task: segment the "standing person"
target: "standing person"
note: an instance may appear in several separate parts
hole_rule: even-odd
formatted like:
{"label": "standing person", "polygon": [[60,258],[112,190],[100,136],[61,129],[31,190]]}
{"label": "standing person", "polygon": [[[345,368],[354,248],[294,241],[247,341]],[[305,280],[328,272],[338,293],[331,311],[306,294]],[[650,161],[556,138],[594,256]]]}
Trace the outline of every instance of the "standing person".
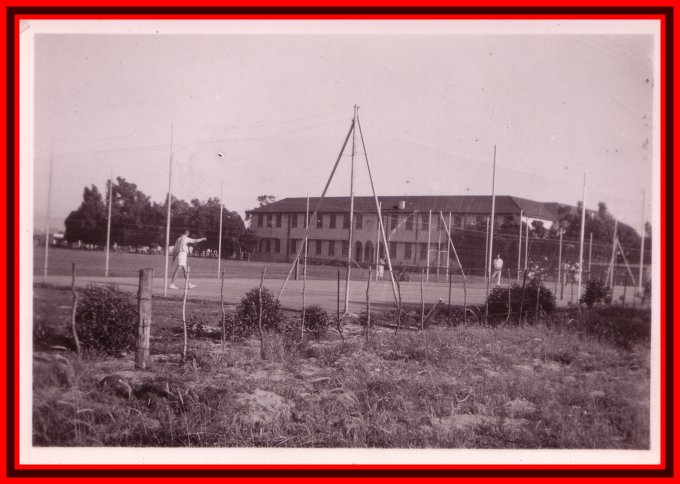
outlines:
{"label": "standing person", "polygon": [[[182,235],[176,240],[173,251],[173,264],[177,259],[177,265],[174,270],[169,288],[174,289],[179,289],[174,283],[175,277],[180,267],[182,268],[185,279],[187,279],[187,270],[188,272],[187,257],[189,249],[188,243],[189,244],[197,243],[208,240],[205,238],[195,239],[189,238],[189,230],[185,229]],[[189,289],[193,289],[197,286],[189,282]]]}
{"label": "standing person", "polygon": [[378,263],[377,270],[378,280],[382,280],[383,279],[384,271],[384,266],[385,262],[383,257],[380,257]]}
{"label": "standing person", "polygon": [[493,263],[494,271],[491,278],[493,279],[495,278],[497,279],[496,286],[500,288],[501,277],[503,266],[503,261],[500,254],[499,253],[495,259],[494,259]]}

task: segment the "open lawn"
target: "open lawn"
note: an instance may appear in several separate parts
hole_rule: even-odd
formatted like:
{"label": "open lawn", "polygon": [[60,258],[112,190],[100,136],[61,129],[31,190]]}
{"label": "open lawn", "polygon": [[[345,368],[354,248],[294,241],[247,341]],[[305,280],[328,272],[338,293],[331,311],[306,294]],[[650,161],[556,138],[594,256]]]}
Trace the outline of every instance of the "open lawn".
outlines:
{"label": "open lawn", "polygon": [[[161,255],[149,255],[111,252],[109,264],[109,278],[104,277],[105,265],[105,252],[64,249],[51,249],[48,276],[47,280],[43,280],[44,252],[38,248],[34,253],[34,268],[33,273],[35,281],[64,286],[71,286],[71,263],[76,262],[77,286],[83,287],[89,284],[114,284],[122,289],[136,292],[140,268],[152,268],[154,272],[153,296],[159,297],[164,295],[164,281],[165,257]],[[262,269],[266,267],[265,286],[277,295],[290,268],[290,264],[223,260],[220,267],[225,270],[224,302],[236,304],[247,291],[258,285]],[[340,309],[344,312],[346,270],[328,266],[309,266],[306,293],[307,304],[317,304],[329,311],[336,311],[338,296],[338,269],[341,277],[340,292]],[[191,279],[198,287],[190,291],[191,298],[220,301],[221,282],[218,276],[216,259],[193,257],[189,259],[191,269]],[[465,288],[461,275],[452,276],[451,303],[455,305],[479,305],[484,304],[486,291],[484,279],[478,276],[469,277]],[[365,308],[367,271],[354,267],[351,272],[352,280],[350,288],[349,311],[357,314]],[[370,295],[372,304],[380,307],[395,306],[394,290],[387,274],[385,280],[371,283]],[[435,282],[436,274],[430,274],[430,281],[425,283],[424,299],[428,308],[440,298],[445,302],[449,302],[449,285],[445,275],[441,274],[441,282]],[[302,281],[301,277],[296,281],[291,277],[281,298],[283,306],[290,309],[301,308]],[[411,281],[400,283],[403,304],[420,304],[420,277],[411,273]],[[557,306],[565,306],[576,302],[576,287],[567,286],[564,291],[564,298],[560,299],[558,289]],[[632,305],[634,297],[632,288],[615,287],[613,293],[616,302],[625,294],[627,305]],[[179,290],[167,290],[168,298],[181,297],[184,279],[179,272],[177,282]],[[545,285],[554,292],[556,284],[549,282]],[[171,265],[169,279],[173,269]]]}

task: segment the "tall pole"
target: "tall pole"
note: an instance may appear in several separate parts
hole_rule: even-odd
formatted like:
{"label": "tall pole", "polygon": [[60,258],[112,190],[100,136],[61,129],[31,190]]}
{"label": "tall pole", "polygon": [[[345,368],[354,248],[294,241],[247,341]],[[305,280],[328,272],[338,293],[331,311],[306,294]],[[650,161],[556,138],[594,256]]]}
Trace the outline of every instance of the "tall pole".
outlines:
{"label": "tall pole", "polygon": [[[317,200],[314,211],[312,212],[311,219],[315,218],[332,180],[339,164],[350,136],[353,133],[355,125],[355,120],[353,119],[339,154],[334,165],[330,175],[322,192],[321,197]],[[295,267],[295,264],[298,263],[302,252],[303,247],[302,244],[297,251],[295,257],[288,273],[279,291],[278,298],[282,296],[288,281]]]}
{"label": "tall pole", "polygon": [[432,215],[431,210],[429,210],[428,221],[427,247],[426,268],[426,279],[428,283],[429,281],[430,256],[431,240],[431,231]]}
{"label": "tall pole", "polygon": [[50,226],[51,198],[53,175],[53,142],[50,148],[50,159],[48,184],[47,204],[45,226],[45,241],[44,264],[44,272],[43,277],[46,282],[48,272],[48,268],[50,237]]}
{"label": "tall pole", "polygon": [[[441,263],[440,259],[441,255],[441,232],[438,227],[438,233],[437,254],[437,258],[436,277],[436,281],[439,282],[440,272],[440,267]],[[448,248],[448,243],[447,246]]]}
{"label": "tall pole", "polygon": [[561,275],[562,263],[562,251],[563,235],[563,231],[561,227],[560,226],[559,241],[558,260],[558,264],[557,281],[555,287],[555,293],[556,295],[557,291],[558,284],[561,284],[561,280],[562,274]]}
{"label": "tall pole", "polygon": [[168,276],[169,262],[169,248],[170,234],[171,212],[171,203],[172,199],[171,190],[172,175],[173,153],[174,124],[171,124],[171,134],[170,147],[169,168],[168,189],[167,202],[167,210],[166,233],[165,261],[164,284],[164,297],[167,297]]}
{"label": "tall pole", "polygon": [[111,166],[111,173],[109,183],[108,211],[107,224],[106,254],[105,267],[105,277],[109,277],[109,266],[110,244],[111,223],[112,209],[112,201],[113,179],[113,169]]}
{"label": "tall pole", "polygon": [[380,231],[381,223],[380,225],[381,209],[381,201],[378,204],[378,211],[376,217],[376,224],[377,234],[375,249],[375,265],[376,269],[375,274],[375,280],[378,281],[378,277],[379,273],[378,268],[380,248]]}
{"label": "tall pole", "polygon": [[[450,248],[449,244],[446,244],[447,249],[446,250],[446,271],[448,277],[450,274]],[[452,223],[452,214],[453,213],[449,212],[448,221],[448,226],[451,227]],[[450,280],[449,278],[449,282],[450,284]],[[450,301],[449,304],[450,306]]]}
{"label": "tall pole", "polygon": [[486,307],[485,318],[488,319],[488,298],[491,275],[493,255],[493,237],[495,213],[495,185],[496,163],[496,147],[494,144],[493,172],[492,179],[492,202],[490,222],[489,243],[489,251],[487,265],[487,271],[486,300]]}
{"label": "tall pole", "polygon": [[584,173],[583,185],[582,210],[581,222],[580,241],[579,260],[578,283],[578,289],[577,294],[579,299],[581,296],[581,290],[583,267],[584,234],[585,234],[586,206],[586,174]]}
{"label": "tall pole", "polygon": [[592,253],[592,249],[593,235],[592,230],[589,235],[589,245],[588,266],[588,274],[587,278],[590,282],[591,276],[591,271]]}
{"label": "tall pole", "polygon": [[527,221],[527,227],[525,237],[525,244],[524,251],[525,249],[524,262],[524,270],[525,272],[528,268],[528,259],[529,251],[528,253],[529,243],[529,227],[528,218]]}
{"label": "tall pole", "polygon": [[220,210],[219,223],[218,246],[218,256],[217,273],[217,277],[220,278],[221,256],[222,241],[223,221],[223,182],[221,182],[220,187]]}
{"label": "tall pole", "polygon": [[[350,170],[350,204],[349,223],[348,246],[346,280],[345,303],[344,313],[349,313],[349,303],[350,285],[351,269],[353,237],[353,226],[354,196],[354,158],[356,150],[355,136],[355,132],[353,129],[352,138],[351,167]],[[354,124],[356,121],[357,107],[355,104],[354,109]]]}
{"label": "tall pole", "polygon": [[[495,208],[495,186],[496,164],[496,147],[494,144],[493,172],[492,179],[492,201],[490,222],[489,243],[489,249],[487,265],[487,272],[488,276],[487,281],[487,296],[491,277],[492,264],[493,256],[493,240],[494,230]],[[487,311],[488,314],[488,308]]]}
{"label": "tall pole", "polygon": [[306,214],[305,219],[305,234],[304,245],[303,268],[303,311],[305,306],[305,293],[307,270],[308,248],[308,240],[309,218],[309,194],[307,194]]}
{"label": "tall pole", "polygon": [[[309,217],[309,194],[307,194],[306,210],[305,221],[305,230],[306,230],[304,242],[303,272],[302,295],[302,330],[304,335],[304,327],[306,312],[306,285],[307,269],[308,247],[308,239]],[[338,289],[339,292],[339,286]]]}
{"label": "tall pole", "polygon": [[[483,264],[485,264],[488,259],[489,255],[489,219],[490,218],[486,217],[486,221],[485,244],[485,253],[484,260]],[[488,274],[483,265],[483,273],[484,277],[485,285],[488,285],[488,279],[487,281]]]}
{"label": "tall pole", "polygon": [[[379,219],[380,229],[384,244],[387,244],[387,240],[384,226],[382,222],[381,207],[376,193],[369,161],[361,127],[360,121],[357,113],[357,123],[359,130],[363,151],[372,192],[376,206],[379,212]],[[399,308],[401,299],[398,293],[397,282],[394,277],[389,249],[386,253],[387,262],[390,275],[390,279],[396,304]]]}
{"label": "tall pole", "polygon": [[612,240],[612,252],[610,260],[610,263],[608,271],[608,277],[607,277],[609,284],[613,292],[614,282],[614,270],[616,259],[615,254],[616,256],[616,251],[617,229],[618,221],[619,220],[615,219],[614,232]]}
{"label": "tall pole", "polygon": [[642,294],[643,286],[643,274],[644,256],[645,234],[645,193],[643,190],[642,216],[641,235],[640,262],[639,272],[638,287],[638,291]]}
{"label": "tall pole", "polygon": [[521,260],[522,238],[522,226],[523,210],[520,210],[519,228],[518,251],[517,277],[518,285],[519,283],[521,268]]}

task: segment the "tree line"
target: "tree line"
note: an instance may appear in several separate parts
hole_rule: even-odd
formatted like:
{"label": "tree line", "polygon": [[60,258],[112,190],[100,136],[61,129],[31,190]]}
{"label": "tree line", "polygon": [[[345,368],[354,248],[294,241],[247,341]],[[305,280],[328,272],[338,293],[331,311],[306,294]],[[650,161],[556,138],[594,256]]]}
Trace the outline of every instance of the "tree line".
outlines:
{"label": "tree line", "polygon": [[[106,191],[103,195],[95,185],[84,188],[83,199],[79,208],[71,212],[65,220],[65,239],[69,242],[78,242],[102,246],[106,245],[109,191],[112,190],[110,243],[122,246],[165,246],[167,211],[167,202],[161,203],[154,202],[134,184],[121,177],[117,177],[113,183],[108,183]],[[193,237],[205,237],[209,240],[201,246],[216,251],[219,243],[220,203],[219,198],[209,198],[206,202],[194,198],[189,203],[173,196],[171,202],[170,245],[185,229],[189,229]],[[226,210],[222,211],[222,257],[227,258],[252,253],[256,246],[256,239],[252,231],[246,227],[244,221],[237,212]]]}

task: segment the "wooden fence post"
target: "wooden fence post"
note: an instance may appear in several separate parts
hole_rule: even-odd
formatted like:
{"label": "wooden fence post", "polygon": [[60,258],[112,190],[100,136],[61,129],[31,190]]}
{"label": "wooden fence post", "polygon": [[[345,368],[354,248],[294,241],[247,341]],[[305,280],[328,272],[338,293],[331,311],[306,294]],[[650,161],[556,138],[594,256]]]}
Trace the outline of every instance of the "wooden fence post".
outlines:
{"label": "wooden fence post", "polygon": [[139,279],[138,298],[138,331],[136,343],[135,366],[138,369],[144,370],[148,368],[150,357],[150,332],[151,322],[153,269],[151,268],[140,269]]}
{"label": "wooden fence post", "polygon": [[337,297],[336,318],[337,330],[340,335],[343,342],[345,341],[344,336],[342,332],[342,327],[340,315],[340,271],[338,268],[337,275]]}
{"label": "wooden fence post", "polygon": [[263,309],[262,306],[262,288],[265,275],[266,271],[266,265],[262,272],[260,283],[258,290],[258,299],[259,303],[258,308],[258,324],[260,340],[261,348],[261,357],[264,361],[267,359],[266,350],[265,352],[264,334],[262,326]]}
{"label": "wooden fence post", "polygon": [[398,294],[397,315],[397,320],[396,325],[395,334],[397,333],[400,327],[401,318],[402,314],[402,299],[400,286],[400,282],[397,280],[396,282]]}
{"label": "wooden fence post", "polygon": [[508,324],[512,310],[511,292],[512,288],[512,274],[510,269],[508,269],[508,311],[506,319],[506,324]]}
{"label": "wooden fence post", "polygon": [[184,337],[184,341],[182,354],[183,360],[186,360],[187,352],[188,340],[188,336],[186,318],[186,303],[188,290],[190,282],[189,280],[190,274],[190,269],[188,266],[185,275],[185,283],[183,296],[182,315],[183,327]]}
{"label": "wooden fence post", "polygon": [[365,335],[367,344],[369,341],[369,332],[371,320],[370,309],[370,286],[372,273],[371,272],[371,268],[369,265],[368,276],[366,291],[366,304],[367,310],[366,327],[366,331]]}
{"label": "wooden fence post", "polygon": [[221,288],[220,299],[222,318],[222,339],[221,337],[222,348],[224,351],[224,346],[226,339],[226,329],[225,325],[226,315],[224,305],[224,299],[223,295],[224,281],[225,270],[223,268],[221,275]]}
{"label": "wooden fence post", "polygon": [[536,309],[535,320],[536,324],[538,324],[540,308],[540,303],[541,283],[541,279],[540,275],[538,276],[537,277],[537,284],[536,305]]}
{"label": "wooden fence post", "polygon": [[71,322],[72,331],[74,340],[76,347],[78,357],[80,358],[81,354],[81,350],[79,340],[77,335],[76,326],[76,319],[78,296],[75,290],[76,274],[76,263],[72,261],[72,280],[71,291],[73,295],[72,315]]}
{"label": "wooden fence post", "polygon": [[421,299],[421,331],[423,330],[424,326],[425,307],[424,298],[424,288],[423,273],[421,273],[420,289]]}

